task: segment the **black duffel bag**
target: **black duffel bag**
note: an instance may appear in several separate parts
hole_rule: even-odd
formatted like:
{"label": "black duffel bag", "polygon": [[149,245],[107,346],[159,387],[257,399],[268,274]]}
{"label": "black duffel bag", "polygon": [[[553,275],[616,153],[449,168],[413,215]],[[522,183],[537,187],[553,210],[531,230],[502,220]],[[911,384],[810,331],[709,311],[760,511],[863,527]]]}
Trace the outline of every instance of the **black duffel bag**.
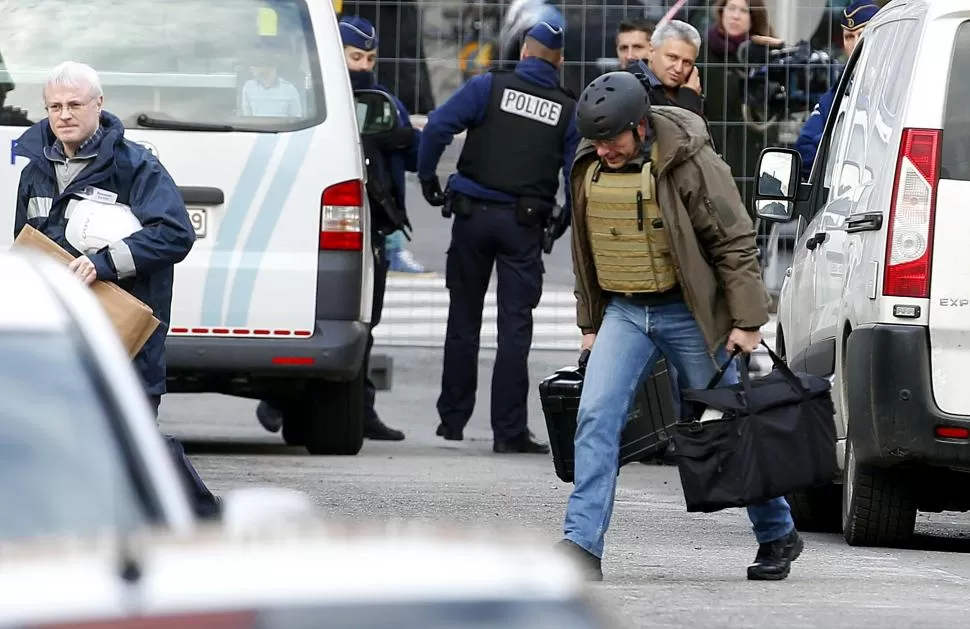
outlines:
{"label": "black duffel bag", "polygon": [[688,512],[709,512],[758,504],[770,499],[832,482],[838,475],[834,411],[829,380],[806,373],[795,374],[763,341],[775,366],[767,376],[751,381],[746,357],[739,361],[740,383],[715,389],[730,362],[721,367],[706,389],[683,390],[682,421],[673,427],[672,436]]}

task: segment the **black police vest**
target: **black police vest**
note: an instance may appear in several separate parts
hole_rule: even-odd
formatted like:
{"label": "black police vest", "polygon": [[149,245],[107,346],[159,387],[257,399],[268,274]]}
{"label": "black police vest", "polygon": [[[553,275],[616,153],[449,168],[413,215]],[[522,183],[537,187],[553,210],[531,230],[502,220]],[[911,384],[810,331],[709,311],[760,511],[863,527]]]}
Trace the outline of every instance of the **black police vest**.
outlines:
{"label": "black police vest", "polygon": [[563,142],[569,119],[575,115],[575,100],[561,88],[544,88],[528,82],[509,71],[494,71],[490,99],[483,123],[479,126],[469,129],[457,167],[461,174],[484,186],[519,197],[534,197],[551,200],[555,199],[559,186],[559,173],[564,159]]}

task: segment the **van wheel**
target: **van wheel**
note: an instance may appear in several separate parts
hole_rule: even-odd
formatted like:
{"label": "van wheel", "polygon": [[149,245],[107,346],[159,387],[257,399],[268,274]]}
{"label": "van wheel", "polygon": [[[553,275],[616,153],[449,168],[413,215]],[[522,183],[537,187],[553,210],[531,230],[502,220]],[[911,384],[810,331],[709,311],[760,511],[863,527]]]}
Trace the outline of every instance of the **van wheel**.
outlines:
{"label": "van wheel", "polygon": [[364,438],[363,424],[364,402],[364,375],[362,370],[353,380],[346,382],[319,381],[312,383],[308,395],[307,413],[304,418],[305,422],[305,446],[311,455],[356,455],[362,447]]}
{"label": "van wheel", "polygon": [[306,446],[307,440],[307,417],[292,412],[284,414],[282,427],[281,431],[284,442],[289,446]]}
{"label": "van wheel", "polygon": [[900,547],[908,543],[914,532],[917,509],[912,485],[899,469],[876,468],[858,464],[850,437],[846,442],[843,490],[843,534],[848,544],[854,546]]}
{"label": "van wheel", "polygon": [[842,531],[842,499],[840,486],[835,483],[812,488],[786,496],[796,528],[800,531],[809,532],[837,533]]}

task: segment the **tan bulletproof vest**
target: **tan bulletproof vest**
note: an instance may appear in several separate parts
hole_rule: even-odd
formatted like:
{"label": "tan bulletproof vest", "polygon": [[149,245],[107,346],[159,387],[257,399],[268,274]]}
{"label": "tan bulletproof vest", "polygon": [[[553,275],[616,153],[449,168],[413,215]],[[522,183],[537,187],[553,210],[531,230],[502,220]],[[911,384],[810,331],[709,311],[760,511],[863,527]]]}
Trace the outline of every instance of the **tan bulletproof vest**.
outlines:
{"label": "tan bulletproof vest", "polygon": [[644,163],[640,172],[613,173],[602,170],[598,160],[587,169],[584,184],[587,201],[587,228],[599,283],[603,290],[621,293],[657,293],[666,291],[678,285],[669,239],[655,193],[655,182],[649,162]]}

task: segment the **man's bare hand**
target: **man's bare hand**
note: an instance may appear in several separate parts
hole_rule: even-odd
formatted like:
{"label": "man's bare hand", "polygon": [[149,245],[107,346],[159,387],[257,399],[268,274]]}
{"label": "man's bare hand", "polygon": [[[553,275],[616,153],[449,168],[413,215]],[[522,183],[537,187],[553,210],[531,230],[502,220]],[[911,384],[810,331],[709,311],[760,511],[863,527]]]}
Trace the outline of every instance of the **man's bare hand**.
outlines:
{"label": "man's bare hand", "polygon": [[699,70],[695,67],[692,72],[685,86],[693,91],[695,91],[698,95],[702,94],[702,86],[700,80],[699,74]]}
{"label": "man's bare hand", "polygon": [[92,284],[97,278],[97,272],[95,266],[87,256],[80,256],[69,263],[68,269],[74,273],[79,279],[87,285]]}
{"label": "man's bare hand", "polygon": [[596,333],[590,333],[588,334],[584,334],[582,338],[581,350],[591,350],[596,337]]}
{"label": "man's bare hand", "polygon": [[736,328],[733,328],[729,336],[726,345],[726,349],[729,353],[733,353],[736,349],[748,354],[752,353],[760,345],[762,338],[762,334],[760,330],[756,331],[747,331]]}

